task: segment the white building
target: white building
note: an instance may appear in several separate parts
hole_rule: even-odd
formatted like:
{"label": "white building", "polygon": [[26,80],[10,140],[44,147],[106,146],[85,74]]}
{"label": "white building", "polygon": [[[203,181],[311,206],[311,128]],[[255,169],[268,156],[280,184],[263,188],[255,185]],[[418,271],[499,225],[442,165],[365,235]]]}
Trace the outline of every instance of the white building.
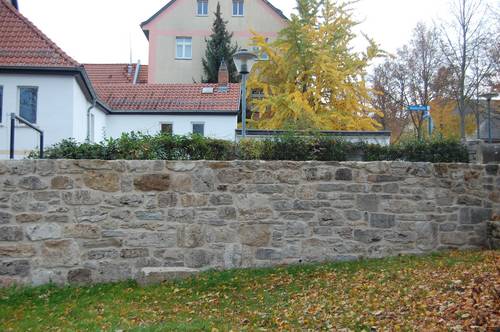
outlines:
{"label": "white building", "polygon": [[[117,82],[109,81],[109,72],[105,74],[105,81],[99,81],[99,76],[93,76],[97,81],[90,80],[84,67],[67,55],[29,21],[7,0],[0,0],[0,159],[9,158],[10,138],[10,114],[13,113],[29,121],[44,131],[46,147],[69,137],[81,142],[88,140],[98,142],[107,137],[119,137],[123,132],[138,131],[154,134],[163,131],[181,134],[198,133],[217,138],[234,139],[240,100],[240,89],[238,84],[205,85],[201,84],[136,84],[121,79]],[[29,127],[15,123],[15,154],[18,159],[39,146],[38,134]]]}

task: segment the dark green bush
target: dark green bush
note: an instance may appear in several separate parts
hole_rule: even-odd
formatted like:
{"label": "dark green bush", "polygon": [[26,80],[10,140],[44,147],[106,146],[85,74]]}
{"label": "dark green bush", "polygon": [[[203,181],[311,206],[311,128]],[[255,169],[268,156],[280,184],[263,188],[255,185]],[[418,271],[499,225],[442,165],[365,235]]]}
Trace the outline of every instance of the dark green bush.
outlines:
{"label": "dark green bush", "polygon": [[[397,160],[417,162],[468,162],[468,155],[467,148],[458,141],[449,140],[407,141],[396,145],[384,146],[362,143],[349,143],[337,138],[326,136],[301,136],[290,133],[262,141],[247,139],[237,143],[198,136],[146,135],[138,133],[123,134],[119,139],[108,139],[101,143],[78,143],[73,140],[65,140],[45,150],[45,159],[56,159],[151,160],[296,160],[340,161],[351,160],[378,161],[386,161]],[[29,157],[37,159],[37,153],[33,152]]]}

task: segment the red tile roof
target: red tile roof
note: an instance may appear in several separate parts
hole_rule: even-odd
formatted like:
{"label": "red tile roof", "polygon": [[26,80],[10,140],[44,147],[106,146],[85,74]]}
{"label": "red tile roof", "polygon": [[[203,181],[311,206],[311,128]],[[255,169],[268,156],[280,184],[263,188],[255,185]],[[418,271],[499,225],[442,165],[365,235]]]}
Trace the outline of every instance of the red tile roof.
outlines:
{"label": "red tile roof", "polygon": [[[238,112],[240,103],[240,84],[229,84],[226,92],[222,92],[217,84],[138,84],[134,85],[130,84],[102,84],[95,86],[99,98],[110,107],[113,111],[135,112],[215,112]],[[212,88],[214,93],[202,93],[203,88]]]}
{"label": "red tile roof", "polygon": [[[135,73],[137,64],[133,64],[129,72],[129,64],[84,64],[84,67],[91,81],[94,85],[105,84],[111,84],[132,83]],[[143,84],[148,82],[148,65],[141,65],[137,83]]]}
{"label": "red tile roof", "polygon": [[8,0],[0,0],[0,66],[51,67],[51,68],[68,67],[79,67],[79,64],[62,50],[44,34],[32,23],[15,9]]}

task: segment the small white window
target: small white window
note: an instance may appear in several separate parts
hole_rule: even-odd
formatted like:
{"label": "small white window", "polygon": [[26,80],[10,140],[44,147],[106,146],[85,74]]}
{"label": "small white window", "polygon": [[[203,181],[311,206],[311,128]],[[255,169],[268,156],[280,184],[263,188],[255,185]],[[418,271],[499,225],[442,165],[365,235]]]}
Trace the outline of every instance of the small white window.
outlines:
{"label": "small white window", "polygon": [[177,37],[176,40],[176,58],[179,59],[192,59],[192,38],[190,37]]}
{"label": "small white window", "polygon": [[37,107],[38,87],[19,87],[19,116],[23,118],[31,123],[35,124],[37,120]]}
{"label": "small white window", "polygon": [[198,134],[196,135],[204,136],[204,127],[205,127],[204,123],[193,123],[192,125],[193,131],[192,129],[193,134]]}
{"label": "small white window", "polygon": [[243,16],[244,14],[244,0],[233,0],[233,16]]}
{"label": "small white window", "polygon": [[197,3],[197,15],[200,16],[208,16],[208,0],[198,0]]}

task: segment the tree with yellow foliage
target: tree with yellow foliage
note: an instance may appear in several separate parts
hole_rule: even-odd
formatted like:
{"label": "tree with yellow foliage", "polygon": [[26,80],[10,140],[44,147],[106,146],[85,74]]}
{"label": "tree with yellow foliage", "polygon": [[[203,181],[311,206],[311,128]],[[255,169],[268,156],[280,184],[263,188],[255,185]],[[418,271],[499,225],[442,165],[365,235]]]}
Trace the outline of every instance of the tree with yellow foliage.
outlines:
{"label": "tree with yellow foliage", "polygon": [[280,32],[276,41],[268,44],[263,36],[255,35],[253,39],[255,45],[264,53],[268,55],[269,61],[259,61],[249,80],[249,91],[256,90],[263,92],[264,99],[252,101],[253,106],[259,113],[259,117],[251,122],[253,127],[263,129],[281,129],[286,128],[328,130],[375,130],[381,127],[373,115],[380,115],[379,111],[373,108],[370,103],[369,89],[365,83],[366,68],[371,60],[379,55],[379,48],[373,40],[369,39],[369,46],[365,52],[361,53],[354,52],[350,46],[355,36],[353,29],[357,24],[352,17],[350,3],[339,3],[329,0],[297,0],[298,15],[293,14],[288,26]]}

